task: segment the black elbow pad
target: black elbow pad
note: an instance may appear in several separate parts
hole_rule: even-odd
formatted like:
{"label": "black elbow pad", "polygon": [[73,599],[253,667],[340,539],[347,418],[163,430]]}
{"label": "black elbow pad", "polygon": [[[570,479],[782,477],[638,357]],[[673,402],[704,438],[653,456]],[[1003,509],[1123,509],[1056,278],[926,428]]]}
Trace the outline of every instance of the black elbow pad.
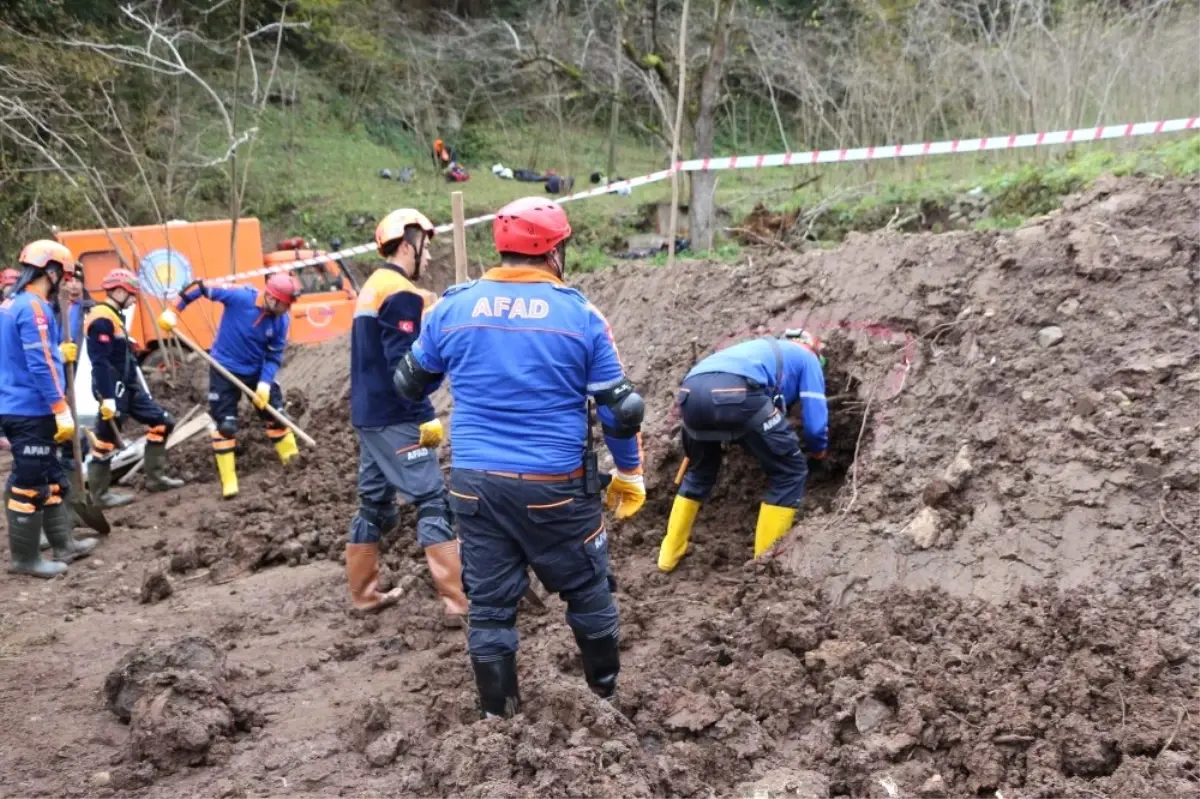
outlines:
{"label": "black elbow pad", "polygon": [[406,354],[397,367],[393,376],[393,382],[395,389],[400,396],[410,401],[415,402],[421,400],[425,395],[427,387],[437,379],[437,375],[426,370],[419,365],[410,351]]}
{"label": "black elbow pad", "polygon": [[639,432],[644,416],[645,407],[643,398],[635,391],[633,385],[628,379],[624,379],[617,386],[597,394],[596,399],[598,403],[607,407],[612,411],[614,418],[614,425],[601,425],[606,434],[615,438],[631,438]]}

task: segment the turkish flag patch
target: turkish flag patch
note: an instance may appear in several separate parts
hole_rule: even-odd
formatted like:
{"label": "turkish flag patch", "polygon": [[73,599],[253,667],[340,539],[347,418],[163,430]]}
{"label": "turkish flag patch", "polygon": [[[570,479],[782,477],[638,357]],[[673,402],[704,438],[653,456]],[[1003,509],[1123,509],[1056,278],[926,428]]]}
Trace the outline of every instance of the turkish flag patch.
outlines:
{"label": "turkish flag patch", "polygon": [[414,333],[415,329],[415,325],[413,321],[409,320],[402,320],[397,323],[398,329],[402,332],[410,334]]}
{"label": "turkish flag patch", "polygon": [[101,334],[97,336],[100,343],[108,343],[111,341],[111,337],[107,334]]}

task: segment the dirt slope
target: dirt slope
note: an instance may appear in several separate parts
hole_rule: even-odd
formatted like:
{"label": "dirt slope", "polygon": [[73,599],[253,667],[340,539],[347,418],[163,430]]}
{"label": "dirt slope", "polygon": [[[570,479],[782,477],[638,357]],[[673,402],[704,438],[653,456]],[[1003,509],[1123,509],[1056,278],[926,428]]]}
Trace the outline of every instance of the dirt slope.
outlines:
{"label": "dirt slope", "polygon": [[[526,712],[516,720],[476,723],[462,633],[438,625],[438,604],[407,525],[387,544],[387,579],[407,587],[403,605],[367,621],[348,616],[339,555],[355,504],[356,447],[346,419],[347,355],[344,341],[296,353],[285,368],[292,410],[321,445],[285,477],[248,418],[241,498],[222,504],[208,481],[112,513],[120,526],[98,556],[52,584],[0,579],[1,700],[9,727],[0,746],[0,795],[184,795],[691,796],[767,794],[781,796],[1184,796],[1200,791],[1195,635],[1200,361],[1196,293],[1200,272],[1200,183],[1129,180],[1101,184],[1060,213],[1008,233],[856,237],[827,253],[752,253],[740,264],[624,265],[578,282],[609,318],[632,376],[650,400],[646,430],[650,499],[643,514],[612,534],[624,634],[621,688],[615,711],[587,693],[557,598],[541,613],[523,606],[521,665]],[[693,359],[740,337],[802,323],[827,335],[834,446],[832,473],[814,477],[795,534],[771,562],[747,564],[763,480],[735,453],[697,525],[694,550],[671,576],[653,568],[679,458],[670,398]],[[128,728],[105,707],[104,680],[120,658],[149,641],[162,641],[156,673],[141,676]],[[162,569],[175,587],[165,602],[137,604],[143,575]],[[202,441],[188,448],[185,469],[211,482],[209,456]]]}

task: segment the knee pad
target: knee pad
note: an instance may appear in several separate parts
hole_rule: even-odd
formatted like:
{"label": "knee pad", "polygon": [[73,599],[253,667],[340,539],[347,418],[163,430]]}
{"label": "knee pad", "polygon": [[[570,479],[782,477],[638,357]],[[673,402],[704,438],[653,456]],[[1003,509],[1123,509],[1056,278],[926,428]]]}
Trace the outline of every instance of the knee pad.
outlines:
{"label": "knee pad", "polygon": [[223,438],[232,439],[236,438],[238,423],[236,418],[226,417],[219,422],[217,426],[217,431]]}
{"label": "knee pad", "polygon": [[366,522],[376,527],[383,533],[389,532],[396,524],[399,516],[398,509],[394,503],[378,503],[367,500],[360,499],[358,511],[359,516]]}
{"label": "knee pad", "polygon": [[577,615],[589,614],[602,612],[615,607],[612,597],[612,584],[607,573],[565,597],[568,614]]}

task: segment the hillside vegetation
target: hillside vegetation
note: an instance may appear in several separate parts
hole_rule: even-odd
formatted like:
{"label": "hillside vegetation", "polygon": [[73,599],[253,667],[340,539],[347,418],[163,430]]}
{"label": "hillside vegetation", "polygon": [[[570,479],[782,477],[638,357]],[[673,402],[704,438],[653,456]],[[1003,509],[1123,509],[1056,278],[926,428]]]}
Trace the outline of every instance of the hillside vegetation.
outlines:
{"label": "hillside vegetation", "polygon": [[[400,204],[418,205],[439,221],[449,220],[449,189],[465,190],[469,215],[543,186],[496,180],[489,172],[494,162],[574,175],[579,190],[593,171],[633,177],[669,163],[676,113],[681,3],[663,0],[519,3],[358,0],[214,0],[109,4],[18,0],[0,13],[0,245],[5,252],[50,228],[256,214],[269,232],[353,243],[369,240],[373,220]],[[1134,121],[1196,114],[1200,17],[1192,3],[1004,2],[988,5],[957,0],[814,2],[698,0],[687,21],[680,155],[842,147]],[[1053,207],[1057,197],[1101,173],[1186,174],[1200,169],[1195,135],[1044,151],[811,168],[749,170],[694,177],[691,229],[716,228],[715,252],[728,254],[740,243],[837,240],[849,230],[889,226],[901,229],[1007,225]],[[606,262],[605,249],[624,249],[626,235],[646,229],[646,204],[670,201],[670,183],[665,181],[623,197],[591,199],[570,205],[585,267]],[[438,135],[456,147],[473,180],[452,186],[439,179],[427,153]],[[379,169],[417,168],[411,185],[379,179]],[[470,240],[474,259],[487,259],[486,230],[474,230]],[[694,218],[708,191],[716,193],[713,220]]]}

